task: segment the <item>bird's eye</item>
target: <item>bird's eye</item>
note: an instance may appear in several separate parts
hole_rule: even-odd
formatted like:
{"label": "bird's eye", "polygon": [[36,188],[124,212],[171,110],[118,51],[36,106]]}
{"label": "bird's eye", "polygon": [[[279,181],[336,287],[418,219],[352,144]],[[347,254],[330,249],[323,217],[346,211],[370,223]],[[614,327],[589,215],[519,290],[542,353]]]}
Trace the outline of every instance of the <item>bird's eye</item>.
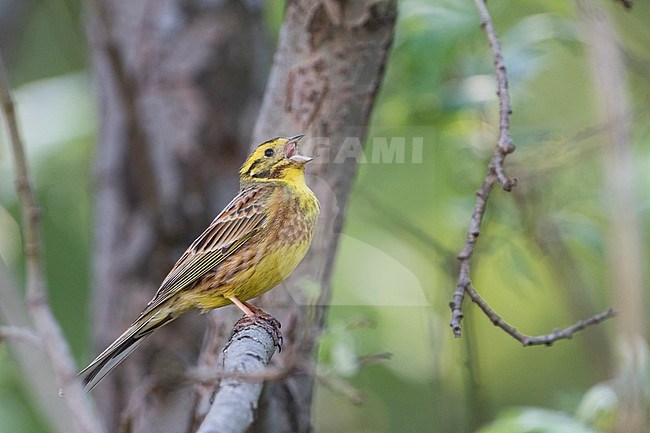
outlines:
{"label": "bird's eye", "polygon": [[269,148],[265,150],[264,155],[267,157],[272,157],[274,154],[274,150]]}

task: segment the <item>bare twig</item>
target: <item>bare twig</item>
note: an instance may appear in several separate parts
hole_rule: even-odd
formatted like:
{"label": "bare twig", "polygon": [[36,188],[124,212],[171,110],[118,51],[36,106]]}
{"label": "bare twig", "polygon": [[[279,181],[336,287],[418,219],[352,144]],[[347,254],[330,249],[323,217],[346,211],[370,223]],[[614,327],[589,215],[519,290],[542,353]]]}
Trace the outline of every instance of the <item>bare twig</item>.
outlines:
{"label": "bare twig", "polygon": [[213,385],[223,379],[234,379],[243,382],[275,381],[284,379],[290,375],[297,375],[301,373],[298,369],[289,369],[285,367],[267,367],[265,370],[251,373],[247,372],[233,371],[229,372],[224,369],[211,370],[204,368],[191,369],[184,375],[184,379],[190,382],[208,385]]}
{"label": "bare twig", "polygon": [[344,396],[354,404],[359,405],[364,402],[364,395],[360,390],[354,387],[347,381],[335,375],[318,370],[316,370],[315,375],[319,382],[333,391]]}
{"label": "bare twig", "polygon": [[61,389],[65,395],[69,410],[73,416],[76,431],[80,433],[97,433],[102,431],[98,416],[93,409],[79,382],[76,378],[76,368],[67,342],[50,308],[47,296],[42,253],[42,242],[40,236],[40,213],[30,181],[25,154],[14,105],[4,64],[0,55],[0,99],[10,138],[16,172],[16,186],[21,204],[23,220],[24,250],[26,261],[26,298],[28,309],[36,330],[43,342],[43,347],[51,362]]}
{"label": "bare twig", "polygon": [[0,326],[0,342],[6,339],[12,339],[29,343],[38,346],[40,346],[42,342],[39,336],[32,330],[28,328],[23,327],[11,326]]}
{"label": "bare twig", "polygon": [[510,134],[509,125],[509,116],[511,112],[507,76],[500,44],[484,0],[475,0],[481,19],[481,25],[485,29],[494,58],[494,63],[496,70],[498,88],[497,92],[499,99],[499,115],[500,135],[490,162],[487,175],[481,187],[476,194],[477,198],[475,204],[465,245],[458,257],[460,261],[460,269],[458,282],[450,306],[452,313],[450,324],[455,337],[459,338],[461,334],[461,322],[463,315],[461,310],[466,290],[471,286],[470,273],[470,263],[476,242],[480,232],[480,227],[490,192],[497,182],[501,184],[504,190],[509,191],[517,184],[516,178],[507,178],[504,172],[503,164],[506,156],[516,150]]}
{"label": "bare twig", "polygon": [[512,113],[509,94],[507,74],[505,65],[499,40],[484,0],[475,0],[481,19],[481,26],[485,29],[487,36],[493,55],[497,78],[497,94],[499,98],[499,117],[500,135],[490,167],[492,173],[502,185],[504,190],[509,191],[516,185],[516,178],[509,179],[504,175],[503,164],[505,156],[515,151],[515,146],[511,137],[510,130],[509,117]]}
{"label": "bare twig", "polygon": [[[244,382],[275,381],[282,380],[288,376],[311,375],[315,373],[319,366],[316,362],[311,361],[301,363],[301,365],[293,364],[285,364],[281,367],[268,367],[262,371],[252,373],[235,371],[229,372],[223,369],[210,369],[203,367],[189,370],[184,377],[187,381],[200,384],[213,385],[220,380],[225,378],[234,379]],[[373,354],[358,356],[357,361],[360,366],[367,366],[382,363],[391,359],[393,354],[387,352],[381,352]]]}
{"label": "bare twig", "polygon": [[[289,376],[296,377],[302,375],[316,377],[320,383],[333,391],[345,397],[355,404],[361,404],[364,400],[363,393],[351,385],[344,379],[324,368],[312,360],[304,360],[300,362],[294,360],[290,363],[286,363],[280,368],[268,367],[260,371],[228,371],[224,369],[216,370],[203,367],[195,369],[186,375],[187,380],[205,385],[212,385],[220,379],[233,379],[243,383],[256,382],[280,381]],[[367,366],[382,363],[391,359],[392,354],[387,352],[380,352],[357,357],[358,366]]]}
{"label": "bare twig", "polygon": [[[288,365],[278,368],[267,368],[262,371],[252,373],[238,372],[228,372],[223,370],[211,371],[202,368],[190,372],[185,376],[189,381],[205,384],[212,384],[221,379],[233,379],[243,382],[261,382],[280,381],[290,376],[296,377],[302,375],[316,377],[320,383],[348,399],[354,404],[362,404],[364,400],[363,393],[344,379],[335,374],[319,368],[319,365],[312,361],[301,366],[295,365]],[[382,352],[375,354],[359,356],[357,360],[360,366],[374,365],[391,359],[391,354],[387,352]]]}
{"label": "bare twig", "polygon": [[517,185],[517,178],[507,178],[503,167],[506,156],[515,150],[515,146],[511,137],[510,130],[509,117],[512,112],[510,102],[506,69],[499,40],[484,0],[475,0],[481,20],[481,26],[485,29],[490,47],[493,55],[497,79],[497,93],[499,101],[499,117],[500,135],[490,162],[487,175],[476,195],[476,201],[474,207],[466,242],[458,258],[460,262],[460,270],[457,285],[450,303],[451,313],[450,325],[455,337],[459,338],[461,334],[462,308],[463,301],[466,293],[476,303],[494,324],[526,346],[538,345],[542,344],[549,345],[558,340],[571,338],[574,333],[587,327],[598,323],[614,315],[614,311],[611,309],[575,324],[563,330],[557,330],[547,335],[535,337],[525,336],[509,325],[493,310],[489,306],[473,287],[470,276],[470,265],[475,246],[480,233],[481,223],[486,207],[490,192],[497,183],[507,192]]}
{"label": "bare twig", "polygon": [[[325,386],[334,392],[346,398],[352,403],[356,405],[362,404],[365,399],[363,392],[352,385],[345,379],[328,368],[323,368],[314,362],[311,362],[310,367],[311,375],[315,376],[321,385]],[[357,356],[357,362],[359,367],[367,366],[382,363],[392,358],[392,354],[388,352],[379,352],[379,353]]]}
{"label": "bare twig", "polygon": [[471,300],[472,299],[492,322],[496,326],[502,329],[507,333],[525,346],[545,345],[550,346],[556,341],[563,339],[571,339],[574,333],[584,329],[589,326],[594,325],[614,316],[617,313],[611,308],[601,313],[584,320],[579,321],[572,325],[564,329],[555,329],[549,334],[538,336],[528,336],[521,333],[515,328],[504,321],[488,304],[476,291],[470,283],[467,293]]}
{"label": "bare twig", "polygon": [[383,363],[392,359],[392,353],[388,352],[379,352],[374,354],[362,355],[357,358],[357,362],[362,366],[373,365]]}

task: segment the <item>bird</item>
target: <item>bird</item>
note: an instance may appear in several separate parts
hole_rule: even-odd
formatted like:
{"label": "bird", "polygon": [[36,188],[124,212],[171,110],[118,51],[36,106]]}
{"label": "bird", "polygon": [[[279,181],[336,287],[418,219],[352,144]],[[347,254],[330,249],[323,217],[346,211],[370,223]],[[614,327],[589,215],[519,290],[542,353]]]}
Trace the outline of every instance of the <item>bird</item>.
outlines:
{"label": "bird", "polygon": [[171,322],[187,311],[198,309],[203,313],[234,303],[251,321],[270,315],[246,302],[268,291],[288,277],[302,260],[310,246],[320,209],[319,201],[305,181],[305,165],[314,158],[298,154],[297,144],[304,134],[291,137],[278,137],[260,144],[245,161],[240,170],[240,188],[238,193],[213,220],[207,228],[185,251],[164,279],[154,296],[130,327],[102,352],[79,374],[86,390],[90,391],[110,372],[131,353],[155,330]]}

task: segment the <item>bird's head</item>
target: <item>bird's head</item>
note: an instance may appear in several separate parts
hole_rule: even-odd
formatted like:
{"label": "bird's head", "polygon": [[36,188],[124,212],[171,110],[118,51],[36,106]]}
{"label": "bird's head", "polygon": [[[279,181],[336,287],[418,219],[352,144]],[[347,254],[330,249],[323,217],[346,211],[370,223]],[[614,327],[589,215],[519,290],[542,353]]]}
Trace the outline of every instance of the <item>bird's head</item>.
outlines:
{"label": "bird's head", "polygon": [[271,182],[276,181],[290,183],[295,181],[304,180],[304,165],[313,159],[299,154],[297,150],[297,143],[304,135],[298,135],[290,138],[284,137],[278,137],[260,144],[252,153],[245,162],[240,170],[241,181],[244,183],[249,182]]}

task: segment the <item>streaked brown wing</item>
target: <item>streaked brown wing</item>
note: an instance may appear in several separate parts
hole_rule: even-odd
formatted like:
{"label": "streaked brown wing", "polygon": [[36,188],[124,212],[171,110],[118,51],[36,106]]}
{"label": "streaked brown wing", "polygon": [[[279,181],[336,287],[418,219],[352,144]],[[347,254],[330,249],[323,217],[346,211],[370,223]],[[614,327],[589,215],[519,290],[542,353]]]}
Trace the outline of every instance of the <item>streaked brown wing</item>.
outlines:
{"label": "streaked brown wing", "polygon": [[210,225],[190,246],[176,263],[161,285],[153,299],[149,303],[140,316],[148,313],[184,288],[190,285],[207,272],[212,269],[228,257],[256,233],[262,225],[265,219],[263,204],[260,199],[263,192],[259,189],[249,189],[240,192],[213,221]]}

